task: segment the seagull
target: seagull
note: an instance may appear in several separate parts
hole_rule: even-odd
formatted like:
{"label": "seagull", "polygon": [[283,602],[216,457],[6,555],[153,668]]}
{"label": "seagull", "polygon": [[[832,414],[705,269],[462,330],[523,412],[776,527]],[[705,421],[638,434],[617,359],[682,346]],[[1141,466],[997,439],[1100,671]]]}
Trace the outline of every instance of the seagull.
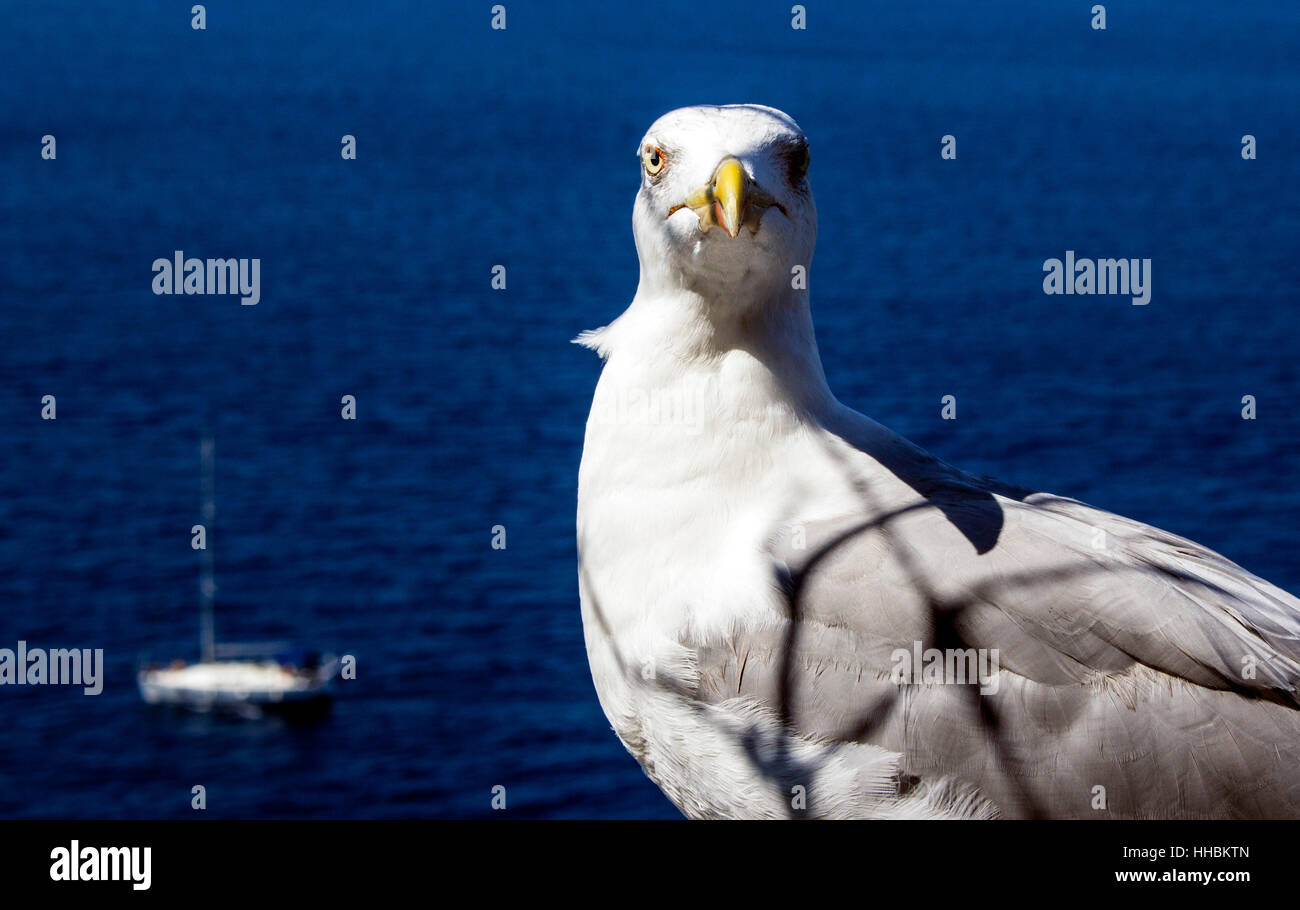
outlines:
{"label": "seagull", "polygon": [[695,818],[1300,818],[1300,601],[1204,546],[1081,502],[962,472],[838,401],[827,386],[814,334],[807,279],[817,231],[808,140],[792,118],[768,106],[730,105],[680,108],[656,120],[638,146],[640,184],[632,216],[641,277],[632,304],[613,323],[575,338],[604,358],[585,433],[577,507],[580,599],[589,665],[602,709],[621,742],[682,814]]}

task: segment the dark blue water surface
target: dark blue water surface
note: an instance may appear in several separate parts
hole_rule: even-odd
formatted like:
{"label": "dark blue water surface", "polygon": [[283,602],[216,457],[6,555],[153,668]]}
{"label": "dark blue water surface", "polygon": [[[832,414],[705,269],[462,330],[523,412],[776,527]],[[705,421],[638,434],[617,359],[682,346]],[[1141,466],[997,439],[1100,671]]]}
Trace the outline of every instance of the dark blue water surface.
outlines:
{"label": "dark blue water surface", "polygon": [[[1195,538],[1292,591],[1300,590],[1297,347],[1300,6],[1293,3],[1112,3],[1106,32],[1089,29],[1089,3],[809,4],[807,31],[792,31],[788,3],[508,4],[508,30],[491,31],[489,3],[210,2],[206,32],[190,29],[189,5],[54,1],[6,7],[0,32],[0,452],[0,646],[103,647],[108,677],[98,698],[70,688],[0,687],[0,816],[190,817],[190,787],[206,786],[209,816],[488,816],[491,787],[507,786],[509,815],[675,817],[607,727],[589,681],[577,600],[573,517],[583,426],[599,362],[568,339],[619,314],[638,278],[629,217],[639,178],[635,144],[654,117],[681,104],[756,101],[788,110],[811,137],[820,234],[811,287],[826,371],[839,397],[963,467],[1080,498]],[[132,674],[140,654],[193,656],[197,645],[197,561],[188,530],[199,518],[199,441],[206,423],[216,426],[218,628],[226,640],[292,639],[357,655],[358,671],[325,721],[305,726],[160,715],[139,705]],[[1041,263],[1070,249],[1082,256],[1152,258],[1155,293],[1145,308],[1118,297],[1045,297]],[[262,302],[242,308],[235,297],[153,295],[151,263],[181,248],[188,256],[261,258]],[[958,160],[939,159],[941,135],[957,136]],[[340,398],[356,395],[359,420],[340,420]],[[941,421],[939,399],[957,396],[958,420]],[[57,396],[57,421],[40,420],[42,395]],[[340,158],[341,135],[357,137],[358,160]],[[494,264],[508,266],[507,290],[489,288]],[[40,159],[42,135],[57,136],[57,160]],[[1258,160],[1241,159],[1244,133],[1257,136]],[[1240,419],[1245,394],[1257,396],[1258,420]],[[491,549],[492,526],[506,526],[508,549]]]}

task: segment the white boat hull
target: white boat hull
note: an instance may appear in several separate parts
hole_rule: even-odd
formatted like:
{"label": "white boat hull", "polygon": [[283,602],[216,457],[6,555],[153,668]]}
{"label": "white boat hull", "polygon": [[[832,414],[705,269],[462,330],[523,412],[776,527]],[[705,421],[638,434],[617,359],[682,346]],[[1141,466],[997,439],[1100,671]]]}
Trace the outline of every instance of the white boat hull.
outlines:
{"label": "white boat hull", "polygon": [[286,667],[272,661],[210,661],[179,667],[140,669],[137,679],[140,695],[145,702],[156,705],[174,705],[202,711],[231,710],[245,714],[250,709],[274,710],[329,699],[332,680],[337,670],[337,661],[331,659],[312,671]]}

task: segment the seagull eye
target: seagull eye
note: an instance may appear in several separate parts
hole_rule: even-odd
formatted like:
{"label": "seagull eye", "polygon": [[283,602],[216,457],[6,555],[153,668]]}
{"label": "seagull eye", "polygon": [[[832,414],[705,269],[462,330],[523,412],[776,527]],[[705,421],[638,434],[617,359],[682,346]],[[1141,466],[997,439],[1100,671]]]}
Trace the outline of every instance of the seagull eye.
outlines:
{"label": "seagull eye", "polygon": [[663,150],[654,146],[646,146],[643,152],[643,164],[647,174],[653,178],[663,171],[667,163],[667,157]]}
{"label": "seagull eye", "polygon": [[802,145],[795,153],[792,159],[792,173],[795,179],[801,179],[806,176],[810,165],[810,151],[808,145]]}

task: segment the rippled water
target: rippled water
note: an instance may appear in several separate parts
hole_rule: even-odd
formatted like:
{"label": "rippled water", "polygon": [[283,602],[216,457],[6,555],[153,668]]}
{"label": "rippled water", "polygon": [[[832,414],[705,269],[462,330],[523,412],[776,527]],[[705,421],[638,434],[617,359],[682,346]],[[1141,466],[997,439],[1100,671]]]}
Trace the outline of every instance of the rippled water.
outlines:
{"label": "rippled water", "polygon": [[[193,32],[185,10],[54,1],[8,11],[0,42],[7,73],[0,95],[0,275],[0,645],[104,647],[109,671],[100,697],[57,688],[0,688],[0,816],[187,816],[195,783],[215,816],[488,816],[491,787],[505,784],[512,815],[675,817],[610,732],[590,688],[577,605],[573,519],[583,423],[599,363],[567,340],[618,315],[636,287],[630,216],[639,135],[664,110],[686,103],[756,101],[787,109],[810,135],[821,230],[811,284],[827,375],[841,398],[964,467],[1084,499],[1198,539],[1287,588],[1300,591],[1296,283],[1299,9],[1283,4],[1113,4],[1108,31],[1094,33],[1076,5],[914,3],[883,10],[812,4],[807,32],[791,31],[784,8],[725,2],[701,29],[698,4],[509,4],[508,30],[494,33],[483,7],[327,2],[209,4],[207,31]],[[213,534],[223,638],[291,638],[356,654],[360,671],[324,722],[303,726],[172,717],[139,706],[131,672],[139,656],[194,653],[199,436],[209,418],[217,427],[217,515]],[[153,296],[150,263],[180,248],[189,256],[261,258],[262,303],[242,308],[233,298]],[[1153,259],[1153,301],[1042,295],[1042,261],[1065,252]],[[939,420],[939,398],[957,395],[959,420]],[[939,160],[941,135],[958,136],[958,160]],[[1259,160],[1240,159],[1241,134],[1257,135]],[[342,134],[357,136],[358,160],[340,160]],[[40,399],[57,396],[58,421],[40,421]],[[1239,419],[1243,394],[1257,396],[1258,420]],[[57,137],[57,160],[40,160],[39,137]],[[344,394],[356,395],[359,420],[339,419]],[[507,290],[490,290],[490,269],[507,265]],[[496,524],[509,529],[506,551],[489,547]]]}

